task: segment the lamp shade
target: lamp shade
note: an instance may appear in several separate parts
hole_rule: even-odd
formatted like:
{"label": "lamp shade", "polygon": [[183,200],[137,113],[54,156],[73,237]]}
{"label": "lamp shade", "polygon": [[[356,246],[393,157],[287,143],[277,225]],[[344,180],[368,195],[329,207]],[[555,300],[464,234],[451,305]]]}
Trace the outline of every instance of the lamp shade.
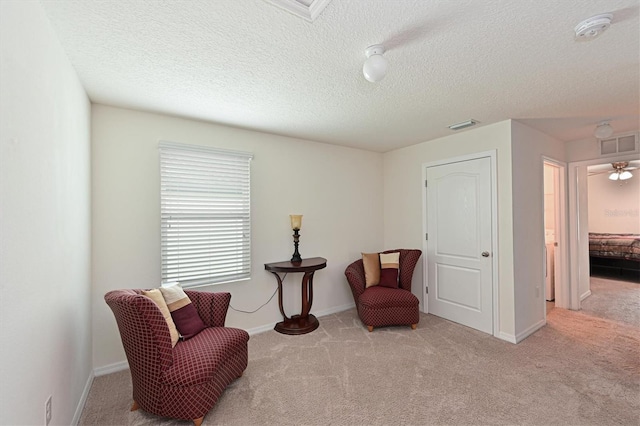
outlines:
{"label": "lamp shade", "polygon": [[300,230],[301,228],[301,224],[303,215],[290,215],[291,224],[292,230]]}
{"label": "lamp shade", "polygon": [[629,179],[633,176],[631,172],[626,170],[624,171],[622,171],[619,175],[619,179],[621,180],[625,180]]}
{"label": "lamp shade", "polygon": [[365,78],[370,82],[377,82],[382,80],[386,74],[388,69],[388,62],[383,55],[385,51],[384,46],[380,45],[373,45],[368,47],[365,51],[367,58],[363,66],[363,73]]}
{"label": "lamp shade", "polygon": [[614,181],[619,179],[620,174],[618,172],[614,172],[610,174],[608,178]]}
{"label": "lamp shade", "polygon": [[598,125],[594,133],[594,136],[599,139],[604,139],[610,137],[613,133],[614,132],[612,127],[611,126],[608,122],[604,122],[604,123]]}
{"label": "lamp shade", "polygon": [[377,82],[382,80],[385,76],[388,69],[388,62],[384,56],[375,54],[369,57],[365,62],[363,68],[363,73],[366,79],[371,82]]}

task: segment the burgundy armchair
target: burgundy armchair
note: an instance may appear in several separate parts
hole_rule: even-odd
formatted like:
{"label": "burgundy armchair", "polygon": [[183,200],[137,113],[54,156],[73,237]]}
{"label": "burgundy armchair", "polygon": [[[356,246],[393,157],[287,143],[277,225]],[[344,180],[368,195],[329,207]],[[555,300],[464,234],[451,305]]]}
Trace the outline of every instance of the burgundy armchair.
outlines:
{"label": "burgundy armchair", "polygon": [[376,327],[395,325],[409,325],[415,330],[419,321],[419,301],[416,296],[412,294],[411,289],[413,272],[422,252],[416,249],[396,249],[383,252],[388,253],[399,252],[399,288],[390,288],[377,285],[366,288],[365,283],[365,273],[362,259],[357,260],[349,265],[344,272],[350,286],[360,319],[367,327],[370,332]]}
{"label": "burgundy armchair", "polygon": [[149,298],[142,295],[142,290],[116,290],[106,293],[105,299],[115,316],[130,369],[133,387],[133,400],[132,411],[140,408],[147,412],[160,416],[193,421],[196,426],[201,424],[205,415],[216,403],[227,385],[242,375],[247,366],[248,358],[247,344],[249,337],[246,331],[234,328],[224,327],[225,320],[231,296],[229,293],[208,293],[185,290],[207,328],[188,340],[180,341],[172,348],[169,328],[158,306]]}

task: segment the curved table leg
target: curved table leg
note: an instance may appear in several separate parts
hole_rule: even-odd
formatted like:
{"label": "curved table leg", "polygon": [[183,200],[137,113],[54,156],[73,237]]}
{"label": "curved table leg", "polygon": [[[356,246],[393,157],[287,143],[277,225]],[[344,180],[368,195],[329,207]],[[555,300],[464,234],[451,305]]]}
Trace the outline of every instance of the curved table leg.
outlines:
{"label": "curved table leg", "polygon": [[313,271],[310,277],[309,276],[309,281],[308,285],[309,289],[308,303],[309,309],[311,308],[313,300],[313,278],[314,276]]}
{"label": "curved table leg", "polygon": [[282,280],[278,274],[279,273],[273,272],[271,273],[276,276],[278,284],[278,296],[279,308],[284,320],[289,320],[284,311],[283,304],[283,295]]}
{"label": "curved table leg", "polygon": [[304,318],[308,316],[311,308],[313,294],[312,291],[312,286],[314,271],[304,273],[302,281],[302,310],[300,316]]}
{"label": "curved table leg", "polygon": [[313,279],[314,271],[305,272],[302,281],[302,310],[300,315],[294,315],[289,318],[286,317],[282,306],[282,282],[279,276],[273,272],[278,278],[279,301],[281,313],[283,314],[284,320],[276,324],[275,330],[281,333],[293,335],[308,333],[318,328],[319,324],[317,318],[313,315],[309,314],[313,299]]}

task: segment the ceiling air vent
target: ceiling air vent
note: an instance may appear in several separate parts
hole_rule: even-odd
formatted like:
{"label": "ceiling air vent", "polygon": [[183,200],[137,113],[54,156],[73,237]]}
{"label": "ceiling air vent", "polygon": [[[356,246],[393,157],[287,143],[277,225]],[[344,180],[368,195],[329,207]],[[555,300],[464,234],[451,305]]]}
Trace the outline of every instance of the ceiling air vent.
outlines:
{"label": "ceiling air vent", "polygon": [[600,155],[605,156],[614,155],[624,153],[633,153],[638,152],[638,133],[631,133],[633,134],[621,135],[616,137],[598,140],[600,149]]}
{"label": "ceiling air vent", "polygon": [[471,119],[464,122],[453,124],[447,127],[450,129],[454,131],[460,130],[469,127],[476,125],[479,121],[472,119]]}

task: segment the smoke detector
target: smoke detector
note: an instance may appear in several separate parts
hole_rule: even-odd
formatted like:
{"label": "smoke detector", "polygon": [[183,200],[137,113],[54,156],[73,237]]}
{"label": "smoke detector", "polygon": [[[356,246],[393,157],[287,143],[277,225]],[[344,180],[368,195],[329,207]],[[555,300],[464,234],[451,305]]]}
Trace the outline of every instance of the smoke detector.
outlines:
{"label": "smoke detector", "polygon": [[610,26],[613,15],[611,14],[600,14],[587,19],[579,23],[575,28],[576,40],[590,40],[596,38]]}

